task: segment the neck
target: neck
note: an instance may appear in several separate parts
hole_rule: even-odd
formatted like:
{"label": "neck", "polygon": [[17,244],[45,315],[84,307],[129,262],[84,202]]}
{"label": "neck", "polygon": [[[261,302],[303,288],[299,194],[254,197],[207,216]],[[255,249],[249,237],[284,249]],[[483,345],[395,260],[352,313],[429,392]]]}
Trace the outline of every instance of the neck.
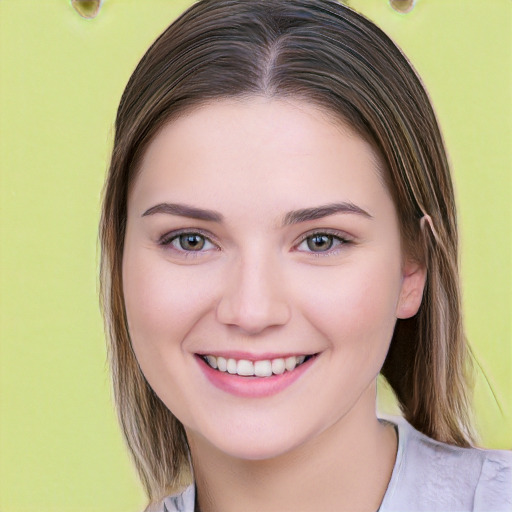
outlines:
{"label": "neck", "polygon": [[266,460],[248,460],[236,458],[218,450],[205,439],[192,432],[187,432],[191,451],[199,503],[201,512],[235,511],[240,509],[241,502],[245,511],[282,511],[345,510],[365,512],[375,512],[380,506],[388,485],[396,458],[397,442],[393,427],[379,423],[374,408],[356,406],[338,421],[309,441],[281,455]]}

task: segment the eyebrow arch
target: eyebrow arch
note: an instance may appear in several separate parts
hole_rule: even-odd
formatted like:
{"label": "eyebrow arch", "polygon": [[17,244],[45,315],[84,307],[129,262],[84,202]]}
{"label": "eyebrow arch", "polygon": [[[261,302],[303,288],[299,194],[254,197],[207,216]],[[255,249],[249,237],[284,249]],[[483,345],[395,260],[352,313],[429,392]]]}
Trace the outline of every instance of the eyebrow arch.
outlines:
{"label": "eyebrow arch", "polygon": [[143,213],[141,217],[152,215],[159,213],[182,216],[206,221],[211,221],[221,223],[223,220],[223,215],[216,211],[197,208],[183,204],[169,203],[160,203],[150,208]]}
{"label": "eyebrow arch", "polygon": [[356,214],[366,217],[370,219],[373,218],[369,213],[351,202],[342,202],[338,203],[333,203],[316,207],[297,210],[287,213],[284,218],[283,225],[295,224],[308,221],[315,220],[339,213],[348,214]]}
{"label": "eyebrow arch", "polygon": [[[289,212],[284,216],[283,225],[289,225],[318,219],[339,213],[350,214],[357,214],[369,218],[373,218],[369,213],[351,202],[343,202],[339,203],[333,203],[316,207],[301,209]],[[225,219],[221,213],[211,210],[202,209],[183,204],[171,203],[160,203],[150,208],[143,213],[141,217],[152,215],[159,213],[187,217],[201,220],[221,223]]]}

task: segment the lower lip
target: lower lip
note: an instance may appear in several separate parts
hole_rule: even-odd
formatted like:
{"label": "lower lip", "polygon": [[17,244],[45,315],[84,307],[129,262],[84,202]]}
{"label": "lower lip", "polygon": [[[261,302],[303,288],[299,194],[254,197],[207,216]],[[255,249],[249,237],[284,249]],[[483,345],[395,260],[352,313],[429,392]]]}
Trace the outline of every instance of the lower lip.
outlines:
{"label": "lower lip", "polygon": [[236,396],[254,398],[268,397],[277,394],[289,386],[304,374],[312,365],[316,360],[317,354],[291,371],[285,371],[283,374],[266,377],[245,377],[216,370],[210,367],[200,356],[196,355],[196,359],[201,369],[210,382],[215,386],[223,391]]}

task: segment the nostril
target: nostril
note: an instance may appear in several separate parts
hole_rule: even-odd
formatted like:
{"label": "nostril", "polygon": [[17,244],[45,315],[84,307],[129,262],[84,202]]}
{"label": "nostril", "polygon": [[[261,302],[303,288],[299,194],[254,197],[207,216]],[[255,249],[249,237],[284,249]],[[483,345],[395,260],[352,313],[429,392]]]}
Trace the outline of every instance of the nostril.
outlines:
{"label": "nostril", "polygon": [[218,321],[226,325],[238,328],[248,334],[257,334],[269,327],[283,325],[289,321],[291,316],[290,308],[285,302],[260,300],[262,301],[241,301],[236,297],[224,297],[217,306],[216,312]]}
{"label": "nostril", "polygon": [[234,266],[229,269],[229,273],[225,277],[224,285],[219,290],[218,301],[216,305],[216,316],[218,321],[226,326],[235,327],[247,334],[252,335],[259,334],[267,328],[287,324],[291,317],[291,310],[282,277],[272,261],[263,261],[259,254],[251,254],[243,258]]}

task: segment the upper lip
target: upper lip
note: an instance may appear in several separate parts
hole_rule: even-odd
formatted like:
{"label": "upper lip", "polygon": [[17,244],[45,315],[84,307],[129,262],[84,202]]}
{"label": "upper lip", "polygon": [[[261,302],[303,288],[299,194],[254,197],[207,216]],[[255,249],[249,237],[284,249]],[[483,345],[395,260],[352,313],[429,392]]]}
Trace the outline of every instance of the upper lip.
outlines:
{"label": "upper lip", "polygon": [[284,359],[293,356],[308,356],[315,355],[317,352],[306,351],[302,352],[298,351],[278,353],[267,352],[258,354],[244,351],[222,351],[215,350],[211,351],[203,351],[195,353],[200,356],[207,356],[209,355],[217,357],[222,357],[226,359],[257,361],[262,360],[270,360],[282,358]]}

